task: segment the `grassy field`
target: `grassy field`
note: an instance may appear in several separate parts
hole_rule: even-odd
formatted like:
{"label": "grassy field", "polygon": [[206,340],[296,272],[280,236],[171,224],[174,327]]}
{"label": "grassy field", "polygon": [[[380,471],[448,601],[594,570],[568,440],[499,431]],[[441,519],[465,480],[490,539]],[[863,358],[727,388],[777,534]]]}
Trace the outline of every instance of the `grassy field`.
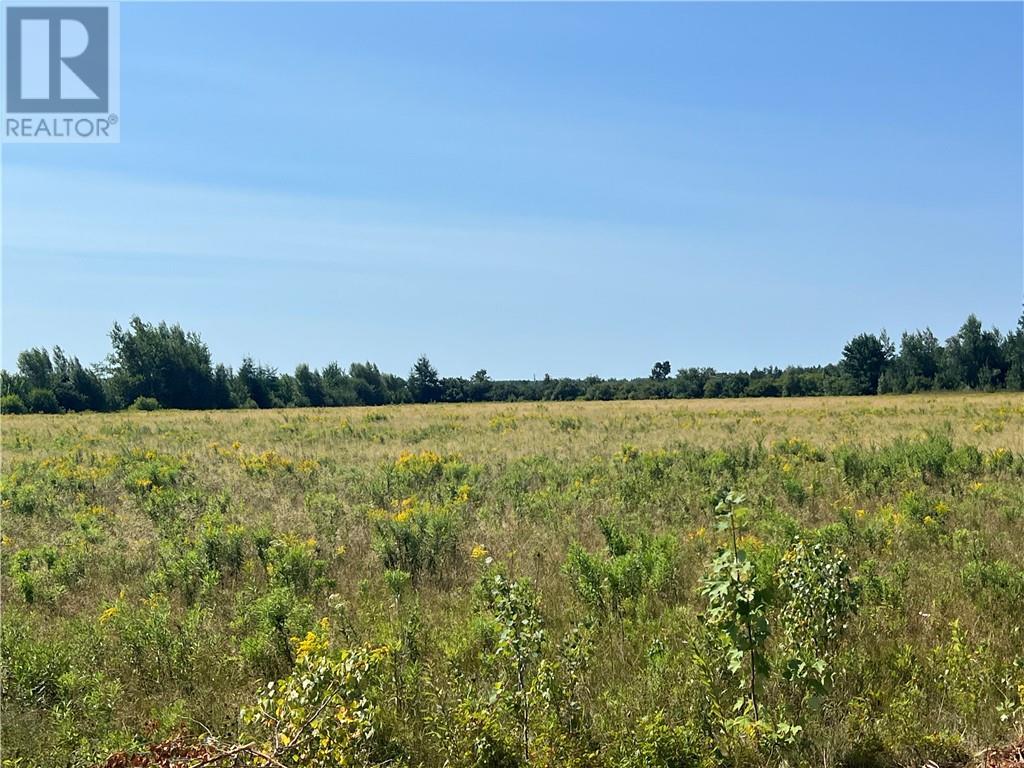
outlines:
{"label": "grassy field", "polygon": [[236,743],[247,747],[216,764],[472,766],[883,766],[964,763],[976,750],[1020,738],[1024,725],[1024,396],[990,395],[442,406],[5,417],[2,426],[3,766],[95,765],[109,754],[167,740],[208,742],[190,762],[196,765]]}

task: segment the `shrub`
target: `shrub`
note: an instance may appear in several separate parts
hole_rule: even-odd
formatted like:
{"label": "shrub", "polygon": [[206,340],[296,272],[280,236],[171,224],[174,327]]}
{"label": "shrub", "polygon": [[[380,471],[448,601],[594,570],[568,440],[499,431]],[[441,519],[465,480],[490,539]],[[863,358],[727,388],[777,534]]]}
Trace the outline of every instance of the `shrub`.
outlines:
{"label": "shrub", "polygon": [[802,505],[806,502],[808,494],[806,488],[797,478],[787,475],[782,479],[783,488],[788,499],[794,504],[798,506]]}
{"label": "shrub", "polygon": [[160,402],[155,398],[146,396],[138,396],[132,403],[130,407],[131,409],[139,411],[146,411],[146,412],[159,410],[161,406]]}
{"label": "shrub", "polygon": [[693,731],[682,725],[668,724],[664,711],[658,710],[652,715],[643,715],[617,746],[621,756],[615,764],[621,768],[697,768],[710,764],[704,756],[707,750]]}
{"label": "shrub", "polygon": [[583,425],[583,421],[579,417],[573,416],[566,416],[558,418],[551,418],[549,421],[556,430],[569,433],[579,431]]}
{"label": "shrub", "polygon": [[517,429],[518,425],[517,420],[513,414],[498,414],[490,419],[489,424],[490,429],[497,432],[505,432]]}
{"label": "shrub", "polygon": [[635,608],[638,597],[659,593],[670,581],[674,573],[676,541],[670,536],[651,537],[646,532],[629,538],[618,524],[607,518],[600,518],[599,523],[606,545],[607,553],[590,553],[578,544],[571,545],[564,568],[575,592],[597,617],[602,618],[610,615],[621,621],[627,613]]}
{"label": "shrub", "polygon": [[329,626],[325,618],[295,646],[295,667],[287,677],[269,684],[264,695],[242,713],[247,738],[261,744],[275,765],[299,768],[333,768],[337,766],[406,765],[399,757],[400,751],[388,736],[379,693],[380,679],[386,670],[387,648],[361,647],[332,652],[327,637]]}
{"label": "shrub", "polygon": [[17,394],[10,394],[0,397],[0,413],[7,414],[23,414],[27,412],[26,405]]}
{"label": "shrub", "polygon": [[106,635],[108,657],[121,665],[122,676],[135,678],[144,690],[161,691],[170,686],[194,680],[194,674],[201,669],[207,676],[219,660],[215,658],[207,658],[204,666],[203,659],[209,649],[204,645],[209,633],[205,626],[208,608],[194,607],[181,614],[165,594],[153,593],[140,600],[132,601],[122,598],[108,608],[99,618]]}
{"label": "shrub", "polygon": [[9,512],[20,515],[55,512],[56,501],[52,492],[52,488],[46,480],[35,473],[30,474],[20,471],[7,471],[0,476],[0,496],[2,496],[2,509],[4,513]]}
{"label": "shrub", "polygon": [[33,413],[54,414],[59,412],[60,408],[54,392],[52,390],[40,388],[35,388],[30,390],[26,398],[27,409]]}
{"label": "shrub", "polygon": [[25,620],[25,616],[5,606],[4,619],[0,626],[2,639],[5,707],[15,702],[47,708],[52,707],[64,699],[61,681],[70,670],[72,662],[68,647],[54,638],[36,635]]}
{"label": "shrub", "polygon": [[27,603],[53,603],[69,588],[81,580],[85,573],[85,567],[88,556],[84,542],[78,541],[58,548],[47,545],[30,549],[22,549],[14,554],[12,566],[12,576]]}
{"label": "shrub", "polygon": [[470,696],[465,696],[457,704],[438,724],[444,735],[443,743],[449,760],[446,764],[464,766],[468,768],[518,768],[523,765],[519,745],[492,705],[478,703]]}
{"label": "shrub", "polygon": [[417,452],[403,451],[394,462],[383,465],[382,474],[375,490],[378,506],[385,507],[393,500],[415,496],[440,502],[448,500],[459,494],[460,487],[470,478],[471,468],[455,455],[443,456],[429,449]]}
{"label": "shrub", "polygon": [[456,563],[458,556],[458,542],[462,527],[459,513],[452,504],[435,504],[410,497],[393,506],[391,511],[379,510],[373,514],[374,536],[373,544],[386,569],[407,571],[414,581],[424,574],[436,577],[444,577],[447,569]]}
{"label": "shrub", "polygon": [[156,591],[178,590],[190,606],[207,593],[226,575],[237,573],[243,564],[246,535],[245,529],[236,525],[224,525],[219,512],[206,513],[198,522],[196,532],[179,540],[165,541],[160,548],[160,566],[152,571],[147,581],[151,590]]}
{"label": "shrub", "polygon": [[168,543],[161,547],[162,564],[148,575],[147,586],[151,591],[165,591],[178,590],[187,604],[191,605],[211,590],[218,578],[218,574],[209,564],[192,542],[186,540],[184,548],[176,543]]}
{"label": "shrub", "polygon": [[[294,472],[297,467],[296,463],[288,458],[279,454],[276,450],[270,449],[257,454],[239,456],[239,462],[248,474],[259,477],[267,477],[276,471],[288,473]],[[314,464],[305,464],[305,468],[311,468]],[[299,468],[303,468],[300,463]]]}
{"label": "shrub", "polygon": [[154,451],[134,451],[122,459],[122,464],[125,469],[125,486],[129,491],[143,496],[157,490],[178,486],[183,479],[186,463],[184,459],[167,454],[161,454]]}
{"label": "shrub", "polygon": [[966,590],[973,600],[994,613],[1008,610],[1013,611],[1012,607],[1024,605],[1024,570],[1002,559],[987,559],[974,559],[966,563],[960,570],[960,578]]}
{"label": "shrub", "polygon": [[311,538],[303,539],[292,534],[287,534],[270,542],[263,555],[266,571],[271,584],[277,587],[287,587],[299,594],[310,594],[328,585],[329,581],[325,577],[327,562],[317,556],[317,541]]}
{"label": "shrub", "polygon": [[943,518],[948,512],[948,506],[942,502],[932,502],[922,491],[910,491],[903,495],[899,503],[899,512],[908,518],[926,526],[937,525],[942,522]]}
{"label": "shrub", "polygon": [[857,611],[861,588],[850,576],[850,570],[842,550],[833,550],[820,543],[808,544],[798,539],[786,550],[776,571],[776,580],[783,595],[778,621],[785,637],[784,652],[788,655],[786,673],[789,678],[807,684],[815,692],[821,692],[831,681],[834,673],[829,667],[850,617]]}
{"label": "shrub", "polygon": [[276,586],[264,595],[240,594],[232,627],[240,637],[239,649],[241,657],[247,667],[265,679],[273,679],[287,672],[295,661],[291,641],[293,637],[304,635],[313,625],[313,606],[298,597],[290,587]]}
{"label": "shrub", "polygon": [[531,711],[535,704],[535,680],[546,635],[544,622],[539,609],[539,599],[529,581],[510,579],[500,572],[484,573],[483,584],[487,608],[494,618],[498,631],[498,640],[495,653],[502,678],[496,688],[499,702],[506,708],[518,726],[524,765],[530,765]]}
{"label": "shrub", "polygon": [[851,577],[850,568],[842,551],[830,549],[822,544],[810,544],[798,539],[786,551],[777,570],[777,579],[784,593],[784,600],[780,613],[780,622],[796,643],[813,648],[818,654],[824,654],[834,649],[849,619],[857,610],[861,588]]}

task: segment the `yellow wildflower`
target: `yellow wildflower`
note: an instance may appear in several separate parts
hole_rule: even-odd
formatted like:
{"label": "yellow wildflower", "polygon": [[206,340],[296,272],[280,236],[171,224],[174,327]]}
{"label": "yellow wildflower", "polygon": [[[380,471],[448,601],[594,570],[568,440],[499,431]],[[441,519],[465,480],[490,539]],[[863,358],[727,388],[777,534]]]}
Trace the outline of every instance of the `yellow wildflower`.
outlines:
{"label": "yellow wildflower", "polygon": [[318,651],[322,652],[327,650],[329,643],[327,636],[329,629],[329,620],[323,617],[318,624],[319,635],[317,631],[311,631],[306,634],[305,638],[301,639],[295,637],[291,638],[292,642],[296,644],[296,658],[300,659],[314,652]]}

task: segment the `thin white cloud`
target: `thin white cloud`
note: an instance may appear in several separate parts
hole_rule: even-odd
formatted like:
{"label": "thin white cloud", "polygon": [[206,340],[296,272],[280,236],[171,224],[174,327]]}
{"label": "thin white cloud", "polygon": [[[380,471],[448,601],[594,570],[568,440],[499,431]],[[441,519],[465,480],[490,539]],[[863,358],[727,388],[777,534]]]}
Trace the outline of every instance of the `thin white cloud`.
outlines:
{"label": "thin white cloud", "polygon": [[450,270],[498,268],[502,271],[557,271],[581,257],[602,262],[628,253],[631,257],[678,256],[678,242],[666,232],[613,230],[594,223],[568,223],[507,218],[496,220],[448,215],[341,198],[278,194],[177,183],[155,183],[102,174],[68,173],[25,166],[6,167],[3,247],[10,254],[20,252],[121,256],[139,259],[168,257],[331,266],[364,269],[375,263],[383,270],[398,266]]}

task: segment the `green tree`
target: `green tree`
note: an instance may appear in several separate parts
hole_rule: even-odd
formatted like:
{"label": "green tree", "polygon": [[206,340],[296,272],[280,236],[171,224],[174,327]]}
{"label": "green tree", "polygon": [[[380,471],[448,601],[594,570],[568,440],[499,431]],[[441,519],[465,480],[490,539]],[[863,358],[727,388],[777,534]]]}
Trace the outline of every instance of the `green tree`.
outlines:
{"label": "green tree", "polygon": [[109,358],[112,384],[122,403],[131,403],[139,397],[153,397],[164,407],[193,409],[211,407],[214,401],[213,374],[210,351],[198,334],[184,331],[179,325],[169,326],[163,322],[158,325],[145,323],[135,315],[126,329],[115,323],[110,334],[113,350]]}
{"label": "green tree", "polygon": [[652,368],[650,378],[656,381],[665,381],[669,376],[671,372],[671,363],[667,360],[660,362],[656,362]]}
{"label": "green tree", "polygon": [[749,654],[749,677],[746,691],[752,708],[754,721],[760,720],[758,700],[759,678],[763,679],[769,672],[765,651],[765,646],[769,635],[767,590],[759,576],[754,562],[739,545],[739,536],[750,513],[744,505],[745,495],[730,492],[716,507],[716,528],[729,534],[729,546],[720,548],[703,585],[702,594],[708,600],[707,623],[721,632],[728,645],[728,671],[740,675],[743,671],[744,654]]}
{"label": "green tree", "polygon": [[1018,390],[1024,389],[1024,312],[1021,313],[1016,330],[1008,333],[1004,342],[1003,356],[1007,365],[1007,373],[1006,384],[1008,388]]}
{"label": "green tree", "polygon": [[468,399],[474,402],[479,402],[489,400],[491,396],[492,386],[492,380],[485,369],[479,369],[469,380],[467,390],[467,395]]}
{"label": "green tree", "polygon": [[325,395],[322,377],[319,372],[312,369],[304,363],[297,366],[295,370],[295,378],[302,394],[309,405],[315,407],[322,407],[325,403]]}
{"label": "green tree", "polygon": [[94,370],[84,368],[76,357],[67,356],[60,347],[53,347],[53,391],[61,408],[68,411],[81,411],[85,410],[102,411],[107,410],[107,395],[102,380]]}
{"label": "green tree", "polygon": [[484,576],[488,607],[494,618],[498,630],[497,656],[504,670],[504,679],[496,691],[508,691],[506,704],[518,722],[524,765],[530,765],[531,719],[531,702],[534,687],[533,683],[545,640],[545,629],[538,598],[530,582],[524,579],[513,580],[499,572]]}
{"label": "green tree", "polygon": [[708,380],[715,375],[714,368],[689,368],[677,372],[674,382],[674,392],[676,397],[687,398],[701,398],[705,396],[705,391]]}
{"label": "green tree", "polygon": [[444,399],[445,402],[464,402],[468,401],[469,380],[461,377],[442,377],[440,381]]}
{"label": "green tree", "polygon": [[60,411],[59,405],[52,389],[38,388],[39,387],[29,390],[26,402],[27,409],[31,412],[35,413],[54,414]]}
{"label": "green tree", "polygon": [[410,399],[406,381],[399,376],[385,372],[382,377],[390,398],[390,403],[408,403]]}
{"label": "green tree", "polygon": [[0,413],[7,414],[24,414],[28,410],[20,396],[16,394],[11,393],[0,396]]}
{"label": "green tree", "polygon": [[354,363],[350,366],[349,375],[355,394],[360,403],[367,405],[382,405],[391,402],[391,395],[382,373],[375,364],[368,362],[364,363]]}
{"label": "green tree", "polygon": [[53,385],[53,366],[48,351],[44,348],[33,348],[19,353],[17,360],[18,371],[25,378],[27,388],[50,389]]}
{"label": "green tree", "polygon": [[842,371],[846,384],[848,394],[877,394],[879,380],[892,355],[891,346],[886,344],[887,338],[864,333],[854,337],[843,349]]}
{"label": "green tree", "polygon": [[414,402],[421,403],[441,402],[444,398],[444,391],[437,371],[425,355],[421,355],[413,366],[408,379],[408,387]]}
{"label": "green tree", "polygon": [[262,409],[267,408],[281,407],[283,404],[277,393],[279,381],[277,370],[272,367],[255,363],[251,357],[245,357],[236,377],[239,403],[249,404]]}
{"label": "green tree", "polygon": [[1000,333],[995,329],[987,331],[983,329],[982,322],[972,313],[961,327],[957,334],[949,339],[946,347],[947,373],[954,386],[974,388],[993,388],[1001,385],[1005,378],[1007,365],[1002,355],[1002,341]]}
{"label": "green tree", "polygon": [[332,406],[339,406],[354,405],[359,402],[351,379],[338,363],[333,362],[324,367],[321,374],[323,384],[325,405]]}
{"label": "green tree", "polygon": [[214,371],[213,394],[214,407],[220,409],[227,409],[236,408],[238,404],[235,398],[233,389],[234,375],[230,368],[222,364],[218,364]]}
{"label": "green tree", "polygon": [[902,334],[899,354],[887,373],[886,391],[901,392],[913,392],[932,389],[938,386],[943,363],[943,348],[939,341],[929,328],[922,331]]}

